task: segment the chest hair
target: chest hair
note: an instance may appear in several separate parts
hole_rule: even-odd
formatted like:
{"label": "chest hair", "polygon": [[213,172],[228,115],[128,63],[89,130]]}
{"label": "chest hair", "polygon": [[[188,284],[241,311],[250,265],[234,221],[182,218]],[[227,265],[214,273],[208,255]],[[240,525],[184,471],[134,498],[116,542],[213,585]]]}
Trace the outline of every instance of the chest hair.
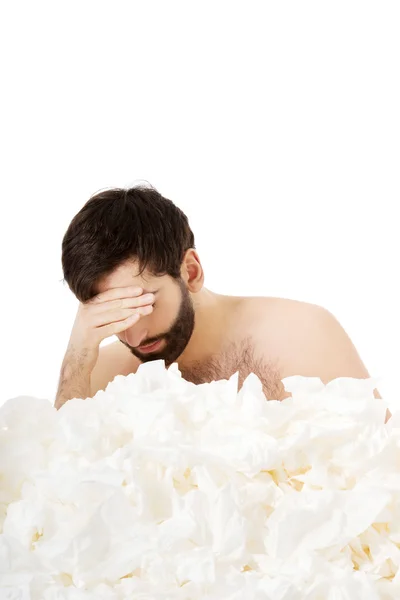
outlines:
{"label": "chest hair", "polygon": [[234,373],[239,372],[239,390],[242,386],[244,381],[250,373],[254,373],[260,380],[262,384],[264,394],[268,400],[275,399],[280,399],[283,390],[284,390],[276,360],[257,356],[252,347],[252,341],[249,337],[239,342],[230,342],[223,349],[201,361],[193,361],[187,365],[178,365],[183,378],[193,383],[198,384],[225,379],[229,379]]}

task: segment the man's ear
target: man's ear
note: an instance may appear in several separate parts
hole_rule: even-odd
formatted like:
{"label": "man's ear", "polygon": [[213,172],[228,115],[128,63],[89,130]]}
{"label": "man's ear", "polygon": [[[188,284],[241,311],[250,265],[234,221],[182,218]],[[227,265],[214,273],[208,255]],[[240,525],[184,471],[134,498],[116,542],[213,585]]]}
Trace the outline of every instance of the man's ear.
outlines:
{"label": "man's ear", "polygon": [[181,276],[187,287],[190,292],[195,293],[200,291],[204,284],[204,273],[198,254],[195,249],[190,249],[186,251],[181,267]]}

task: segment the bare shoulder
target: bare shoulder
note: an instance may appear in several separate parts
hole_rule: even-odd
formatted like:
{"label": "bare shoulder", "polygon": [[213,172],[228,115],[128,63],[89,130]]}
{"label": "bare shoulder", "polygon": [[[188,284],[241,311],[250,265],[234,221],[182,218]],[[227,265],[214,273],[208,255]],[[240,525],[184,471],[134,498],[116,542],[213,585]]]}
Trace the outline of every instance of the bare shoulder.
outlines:
{"label": "bare shoulder", "polygon": [[241,323],[239,335],[250,336],[253,341],[255,348],[260,348],[272,359],[276,359],[285,371],[286,361],[290,359],[292,350],[297,346],[296,341],[304,340],[307,336],[307,331],[320,315],[328,312],[324,307],[304,301],[286,298],[274,297],[249,297],[242,299],[239,310],[241,315],[237,320]]}
{"label": "bare shoulder", "polygon": [[126,376],[137,371],[141,361],[134,357],[131,353],[121,342],[117,340],[106,345],[100,348],[99,357],[91,375],[91,394],[92,398],[99,390],[104,390],[111,381],[118,375],[122,375]]}
{"label": "bare shoulder", "polygon": [[312,318],[318,313],[327,312],[323,307],[309,302],[279,297],[244,297],[238,305],[240,313],[240,320],[246,328],[250,327],[255,333],[260,330],[264,334],[267,332],[271,333],[276,333],[281,335],[288,330],[292,331],[293,326],[304,325],[303,319]]}

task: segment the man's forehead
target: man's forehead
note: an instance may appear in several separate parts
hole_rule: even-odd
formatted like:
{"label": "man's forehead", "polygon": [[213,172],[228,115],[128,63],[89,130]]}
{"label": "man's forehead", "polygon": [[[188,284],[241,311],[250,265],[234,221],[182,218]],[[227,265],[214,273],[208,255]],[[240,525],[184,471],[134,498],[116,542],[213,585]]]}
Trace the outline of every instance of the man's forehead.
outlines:
{"label": "man's forehead", "polygon": [[105,276],[99,281],[96,287],[98,294],[112,288],[132,286],[136,286],[144,288],[148,287],[156,279],[146,270],[140,274],[139,266],[134,264],[126,265],[125,264],[116,268],[112,273]]}

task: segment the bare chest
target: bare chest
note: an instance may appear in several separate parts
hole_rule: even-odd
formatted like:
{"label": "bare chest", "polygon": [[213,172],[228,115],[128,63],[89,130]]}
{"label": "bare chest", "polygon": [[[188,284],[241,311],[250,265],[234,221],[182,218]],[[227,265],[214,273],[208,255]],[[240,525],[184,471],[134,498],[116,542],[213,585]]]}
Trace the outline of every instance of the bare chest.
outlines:
{"label": "bare chest", "polygon": [[184,379],[193,383],[198,384],[214,381],[228,379],[234,374],[238,372],[239,376],[239,390],[242,386],[244,381],[250,373],[254,373],[260,380],[262,384],[264,393],[268,400],[275,399],[281,399],[284,390],[281,380],[278,362],[272,358],[257,357],[254,351],[252,341],[250,337],[239,342],[227,344],[221,351],[201,361],[194,361],[187,365],[178,365]]}

